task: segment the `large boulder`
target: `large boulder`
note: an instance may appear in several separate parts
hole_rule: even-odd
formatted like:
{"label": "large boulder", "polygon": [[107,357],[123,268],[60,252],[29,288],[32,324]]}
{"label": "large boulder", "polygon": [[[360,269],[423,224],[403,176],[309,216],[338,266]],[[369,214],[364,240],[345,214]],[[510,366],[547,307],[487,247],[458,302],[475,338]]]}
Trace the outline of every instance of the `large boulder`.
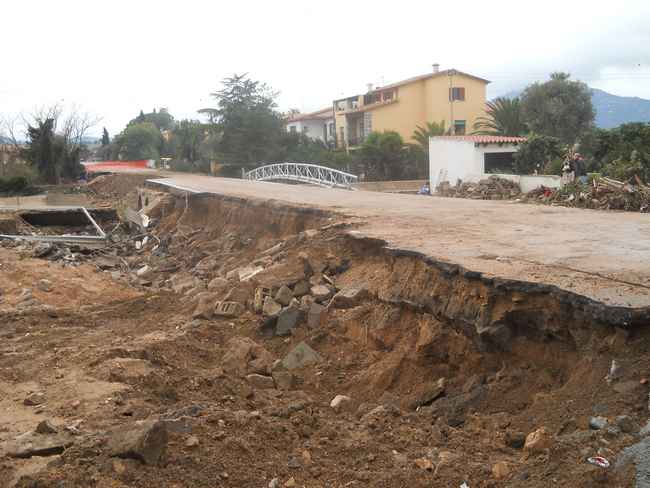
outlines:
{"label": "large boulder", "polygon": [[276,335],[281,336],[289,335],[293,329],[299,325],[303,318],[303,313],[297,306],[292,306],[283,309],[278,316],[276,327]]}
{"label": "large boulder", "polygon": [[303,340],[288,353],[282,361],[282,366],[289,370],[296,369],[320,362],[322,360],[321,356],[306,343]]}
{"label": "large boulder", "polygon": [[369,296],[369,292],[365,286],[361,286],[357,287],[348,287],[344,288],[334,295],[329,307],[344,309],[353,308],[361,304],[362,301],[366,300]]}

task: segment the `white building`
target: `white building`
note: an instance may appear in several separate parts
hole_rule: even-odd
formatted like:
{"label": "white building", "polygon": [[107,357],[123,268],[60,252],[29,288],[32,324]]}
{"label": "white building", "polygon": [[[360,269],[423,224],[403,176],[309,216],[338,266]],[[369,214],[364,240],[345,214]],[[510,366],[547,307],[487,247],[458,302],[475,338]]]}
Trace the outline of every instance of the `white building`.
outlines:
{"label": "white building", "polygon": [[430,183],[432,190],[441,182],[447,181],[454,186],[459,179],[465,182],[476,182],[491,175],[495,175],[519,183],[522,192],[527,192],[542,185],[553,188],[560,187],[560,177],[553,175],[518,175],[514,173],[513,162],[513,155],[518,149],[519,144],[527,139],[519,137],[468,135],[466,136],[439,136],[431,137],[429,141],[429,171]]}
{"label": "white building", "polygon": [[287,132],[292,132],[301,133],[313,139],[322,141],[327,144],[334,144],[335,133],[333,107],[329,107],[315,112],[304,114],[297,114],[291,117],[286,123],[286,128]]}

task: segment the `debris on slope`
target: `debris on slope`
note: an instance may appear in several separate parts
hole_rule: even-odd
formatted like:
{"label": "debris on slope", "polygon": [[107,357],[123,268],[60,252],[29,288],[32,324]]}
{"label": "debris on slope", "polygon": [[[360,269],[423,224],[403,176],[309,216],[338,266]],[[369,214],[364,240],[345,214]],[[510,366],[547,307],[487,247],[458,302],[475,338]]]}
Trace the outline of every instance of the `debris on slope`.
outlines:
{"label": "debris on slope", "polygon": [[507,179],[493,175],[474,183],[458,181],[454,187],[448,182],[443,182],[437,186],[436,191],[437,195],[448,197],[489,200],[500,200],[516,198],[521,192],[518,184]]}

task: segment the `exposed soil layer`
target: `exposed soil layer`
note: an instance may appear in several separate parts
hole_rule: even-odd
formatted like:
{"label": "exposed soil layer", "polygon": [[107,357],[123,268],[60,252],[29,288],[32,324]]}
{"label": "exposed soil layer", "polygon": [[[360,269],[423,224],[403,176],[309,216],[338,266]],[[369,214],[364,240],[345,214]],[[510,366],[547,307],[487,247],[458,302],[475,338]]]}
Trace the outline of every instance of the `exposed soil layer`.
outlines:
{"label": "exposed soil layer", "polygon": [[[74,426],[73,444],[41,456],[0,460],[0,486],[52,488],[83,487],[267,487],[277,477],[280,486],[333,487],[458,487],[465,481],[470,487],[633,486],[634,464],[604,470],[586,462],[589,456],[602,455],[614,465],[623,448],[637,442],[639,428],[647,422],[650,337],[642,318],[555,288],[515,281],[491,280],[455,266],[387,248],[382,241],[363,238],[342,218],[322,211],[253,203],[241,199],[204,197],[162,199],[149,212],[155,223],[148,242],[119,253],[134,273],[92,271],[90,265],[62,266],[25,257],[27,250],[0,249],[0,288],[6,298],[0,331],[0,452],[45,418],[60,428]],[[284,285],[295,293],[307,281],[307,295],[317,297],[316,286],[339,290],[338,298],[326,299],[316,321],[311,312],[286,336],[273,335],[276,322],[254,311],[254,289],[264,286],[274,297]],[[169,435],[166,451],[157,466],[110,455],[115,429],[143,419],[163,419]],[[196,315],[205,298],[241,302],[246,310],[234,317]],[[304,341],[321,357],[314,363],[290,371],[277,363]],[[38,292],[39,301],[51,307],[18,307],[21,290],[44,276],[54,283],[52,292]],[[524,437],[543,428],[544,443],[523,450]],[[45,402],[25,406],[26,397],[42,392]],[[590,418],[607,418],[607,427],[589,428]],[[329,405],[337,394],[349,397],[337,410]],[[613,359],[619,367],[607,381]]]}

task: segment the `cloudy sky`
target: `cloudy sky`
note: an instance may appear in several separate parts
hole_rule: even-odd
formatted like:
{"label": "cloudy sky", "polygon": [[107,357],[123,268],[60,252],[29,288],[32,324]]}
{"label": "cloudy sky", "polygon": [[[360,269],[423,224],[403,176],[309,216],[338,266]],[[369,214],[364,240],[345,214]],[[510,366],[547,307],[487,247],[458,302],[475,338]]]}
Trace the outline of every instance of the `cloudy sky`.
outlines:
{"label": "cloudy sky", "polygon": [[167,107],[176,118],[196,117],[196,110],[211,104],[209,93],[219,88],[219,81],[230,74],[247,72],[278,90],[280,109],[296,108],[306,111],[328,106],[334,98],[364,91],[366,83],[385,84],[429,71],[435,62],[493,80],[487,95],[495,96],[547,77],[550,71],[565,70],[591,85],[619,95],[650,97],[650,1],[550,0],[539,2],[505,0],[450,2],[415,0],[244,1],[88,0],[2,0],[0,30],[0,114],[15,113],[58,102],[78,106],[103,118],[101,124],[114,134],[142,109],[149,112],[153,107]]}

